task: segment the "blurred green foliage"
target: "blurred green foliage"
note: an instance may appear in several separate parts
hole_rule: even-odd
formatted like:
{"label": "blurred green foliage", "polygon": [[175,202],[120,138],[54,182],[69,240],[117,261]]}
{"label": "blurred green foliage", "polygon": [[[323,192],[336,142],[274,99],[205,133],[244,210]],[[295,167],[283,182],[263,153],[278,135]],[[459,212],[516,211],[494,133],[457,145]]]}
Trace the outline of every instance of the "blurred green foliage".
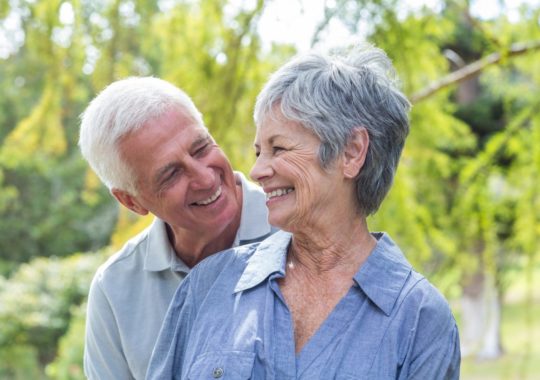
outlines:
{"label": "blurred green foliage", "polygon": [[7,359],[0,361],[0,378],[4,379],[12,376],[16,379],[31,378],[23,375],[32,369],[37,371],[56,357],[59,340],[67,331],[74,314],[80,317],[82,313],[78,307],[85,300],[92,277],[99,264],[106,258],[107,254],[103,252],[88,254],[78,254],[65,258],[37,258],[20,266],[8,280],[0,276],[0,357]]}
{"label": "blurred green foliage", "polygon": [[82,380],[86,379],[83,370],[83,363],[84,341],[81,337],[84,337],[85,327],[86,303],[80,305],[71,309],[72,312],[68,331],[62,337],[59,342],[58,349],[58,354],[54,361],[46,367],[46,373],[49,378],[59,380]]}

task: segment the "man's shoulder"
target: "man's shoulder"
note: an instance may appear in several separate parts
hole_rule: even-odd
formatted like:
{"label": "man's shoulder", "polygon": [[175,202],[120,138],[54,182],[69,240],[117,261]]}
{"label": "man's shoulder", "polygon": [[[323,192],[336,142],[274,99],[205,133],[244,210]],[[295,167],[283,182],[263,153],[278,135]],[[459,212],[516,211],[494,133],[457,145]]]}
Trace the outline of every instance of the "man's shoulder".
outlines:
{"label": "man's shoulder", "polygon": [[219,282],[219,287],[227,288],[228,287],[233,288],[245,269],[247,265],[249,258],[253,255],[260,243],[260,242],[253,243],[232,248],[212,255],[202,261],[193,268],[188,276],[193,291],[200,295],[205,294]]}
{"label": "man's shoulder", "polygon": [[206,258],[197,265],[193,270],[198,273],[201,272],[220,272],[225,271],[232,272],[244,269],[248,260],[253,254],[261,243],[259,240],[255,242],[235,247],[234,247],[212,255]]}
{"label": "man's shoulder", "polygon": [[[127,272],[142,270],[144,263],[144,247],[148,239],[150,227],[148,227],[141,232],[131,238],[123,245],[121,249],[108,258],[103,264],[101,264],[96,273],[96,278],[101,279],[108,277],[113,277],[115,278]],[[128,263],[132,265],[125,265]]]}

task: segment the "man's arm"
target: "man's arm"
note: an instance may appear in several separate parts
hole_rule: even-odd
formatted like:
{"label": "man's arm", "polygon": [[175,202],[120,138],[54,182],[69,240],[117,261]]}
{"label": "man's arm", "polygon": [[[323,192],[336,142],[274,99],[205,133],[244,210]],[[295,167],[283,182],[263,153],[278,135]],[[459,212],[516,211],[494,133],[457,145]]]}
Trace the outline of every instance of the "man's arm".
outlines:
{"label": "man's arm", "polygon": [[193,320],[193,304],[190,283],[191,277],[194,273],[192,271],[183,281],[175,294],[167,312],[154,348],[152,354],[147,371],[146,380],[156,380],[181,378],[183,359],[184,354],[189,337]]}
{"label": "man's arm", "polygon": [[105,293],[102,289],[99,272],[94,278],[90,290],[88,300],[85,343],[84,358],[84,367],[85,375],[91,380],[118,379],[133,379],[131,372],[123,352],[117,322],[109,301]]}

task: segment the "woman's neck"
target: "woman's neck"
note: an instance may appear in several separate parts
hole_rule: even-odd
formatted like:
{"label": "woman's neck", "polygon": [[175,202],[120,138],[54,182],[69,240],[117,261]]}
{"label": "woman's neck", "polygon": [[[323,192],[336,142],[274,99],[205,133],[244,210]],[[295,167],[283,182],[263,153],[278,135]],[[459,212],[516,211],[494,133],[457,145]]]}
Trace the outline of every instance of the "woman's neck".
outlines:
{"label": "woman's neck", "polygon": [[319,275],[329,272],[333,273],[345,271],[355,273],[371,252],[376,245],[376,241],[369,232],[365,219],[359,217],[355,220],[327,225],[323,228],[312,228],[306,227],[299,231],[294,231],[292,241],[287,259],[287,266],[299,267],[315,275]]}

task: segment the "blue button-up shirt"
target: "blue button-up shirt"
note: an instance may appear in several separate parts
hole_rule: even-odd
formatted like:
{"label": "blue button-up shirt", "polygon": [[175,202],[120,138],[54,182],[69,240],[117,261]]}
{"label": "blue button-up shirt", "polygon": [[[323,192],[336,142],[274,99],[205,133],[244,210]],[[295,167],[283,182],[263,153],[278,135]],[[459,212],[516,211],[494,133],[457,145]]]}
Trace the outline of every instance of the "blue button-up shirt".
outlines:
{"label": "blue button-up shirt", "polygon": [[448,304],[440,293],[422,276],[414,271],[394,242],[385,234],[374,234],[378,241],[376,247],[354,277],[354,284],[299,353],[295,354],[294,332],[291,315],[276,280],[286,275],[286,257],[291,234],[280,232],[260,243],[233,249],[206,259],[190,273],[177,292],[169,309],[150,363],[147,379],[293,379],[414,379],[431,380],[459,378],[460,355],[458,331]]}

